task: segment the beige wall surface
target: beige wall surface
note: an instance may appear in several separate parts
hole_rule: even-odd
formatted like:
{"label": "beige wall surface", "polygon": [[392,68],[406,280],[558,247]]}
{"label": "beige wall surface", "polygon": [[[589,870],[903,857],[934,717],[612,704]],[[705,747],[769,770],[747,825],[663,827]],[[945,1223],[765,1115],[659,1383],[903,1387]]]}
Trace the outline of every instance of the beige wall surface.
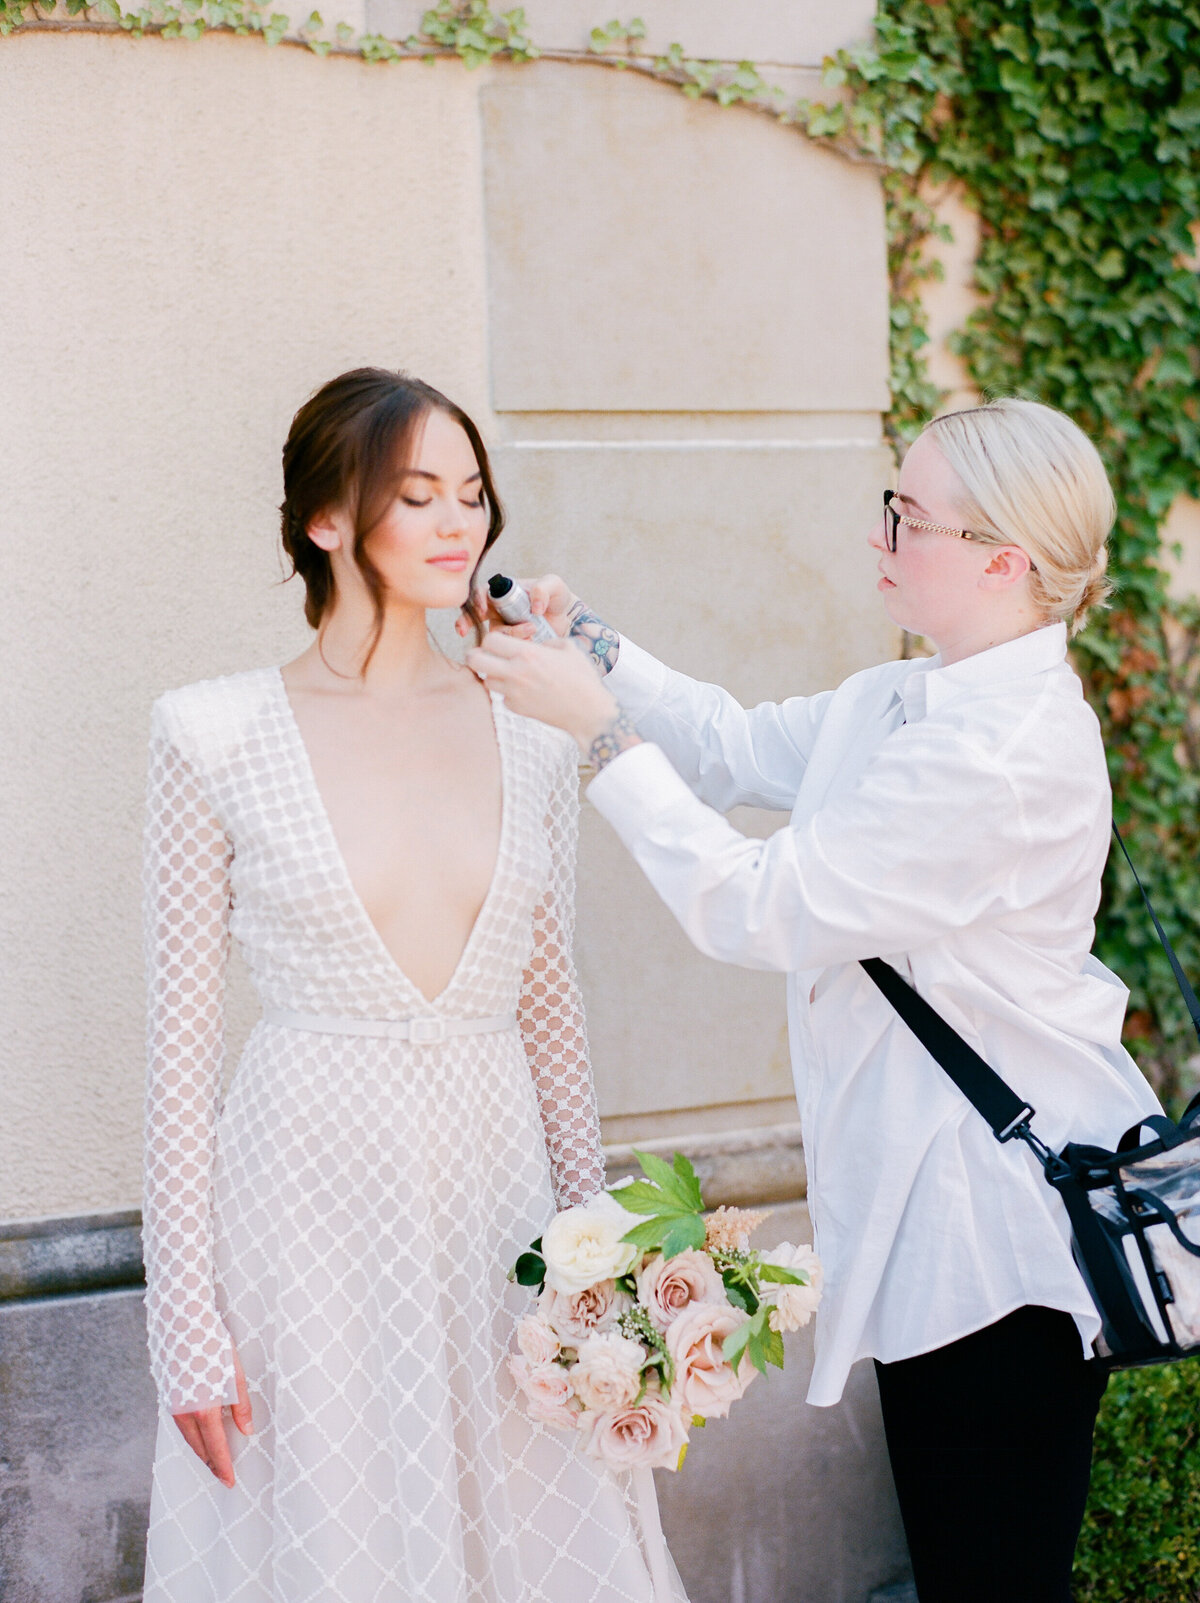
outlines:
{"label": "beige wall surface", "polygon": [[[832,52],[869,34],[875,10],[874,0],[707,0],[644,0],[617,12],[624,21],[636,14],[646,26],[646,38],[637,45],[637,54],[652,54],[666,49],[672,41],[680,43],[693,59],[751,60],[763,66],[816,67]],[[601,0],[523,0],[529,38],[539,47],[566,50],[587,48],[591,28],[608,24],[615,8]],[[350,5],[362,5],[366,29],[402,39],[415,32],[427,7],[426,0],[340,0],[339,16]]]}
{"label": "beige wall surface", "polygon": [[[280,445],[293,409],[324,377],[364,361],[411,368],[461,400],[484,425],[513,514],[503,564],[520,571],[557,567],[649,648],[752,699],[819,687],[891,651],[860,544],[889,465],[879,442],[885,300],[880,203],[870,179],[749,113],[688,104],[660,86],[591,68],[372,67],[221,36],[198,43],[18,34],[0,51],[0,135],[30,159],[0,172],[3,263],[12,311],[0,333],[0,401],[21,427],[2,467],[8,594],[0,723],[8,765],[0,814],[7,850],[0,890],[0,1006],[5,1024],[0,1102],[0,1218],[86,1211],[136,1202],[142,1072],[138,859],[148,703],[166,686],[292,655],[306,640],[297,590],[279,585],[275,519]],[[709,1128],[791,1116],[779,979],[713,967],[691,951],[593,817],[581,857],[580,939],[602,1103],[612,1130]],[[729,304],[712,359],[690,366],[669,346],[671,392],[650,393],[645,345],[634,342],[613,366],[613,328],[636,325],[647,275],[670,282],[680,322],[704,329],[718,300],[692,266],[699,219],[734,208],[743,159],[761,195],[778,192],[791,236],[770,238],[772,301],[756,299],[754,254],[714,257]],[[629,127],[657,128],[654,164],[688,171],[689,194],[640,212],[632,275],[616,264],[605,318],[572,301],[576,241],[545,231],[535,203],[573,163],[590,186],[650,184]],[[818,283],[854,282],[858,303],[838,342],[821,329],[828,384],[773,359],[764,324],[802,357],[815,256],[794,196],[819,198],[824,248],[844,263]],[[529,289],[511,269],[538,226],[530,269],[573,341],[539,390]],[[739,347],[766,352],[760,389],[740,370],[722,394],[719,369]],[[564,72],[580,73],[570,140],[555,141]],[[496,177],[499,155],[511,156],[536,194],[527,206]],[[500,409],[515,374],[532,409]],[[845,9],[845,38],[864,25],[861,7]]]}

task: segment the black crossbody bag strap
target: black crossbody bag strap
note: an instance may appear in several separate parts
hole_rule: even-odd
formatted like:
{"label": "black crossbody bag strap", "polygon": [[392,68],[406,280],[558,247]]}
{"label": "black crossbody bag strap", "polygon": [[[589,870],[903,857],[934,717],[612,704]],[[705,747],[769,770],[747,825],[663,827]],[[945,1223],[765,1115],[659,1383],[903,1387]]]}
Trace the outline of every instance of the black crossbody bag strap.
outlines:
{"label": "black crossbody bag strap", "polygon": [[1006,1141],[1019,1133],[1021,1127],[1036,1111],[1020,1099],[995,1070],[888,964],[880,958],[862,959],[860,964],[901,1017],[967,1099],[987,1121],[998,1141]]}
{"label": "black crossbody bag strap", "polygon": [[[889,965],[879,958],[861,959],[861,966],[957,1087],[984,1118],[1001,1142],[1020,1135],[1045,1160],[1050,1156],[1026,1127],[1035,1110],[1022,1101],[994,1069]],[[1140,879],[1116,824],[1112,828],[1142,895],[1156,931],[1170,963],[1198,1036],[1200,1038],[1200,1002],[1187,978]]]}
{"label": "black crossbody bag strap", "polygon": [[1197,1035],[1200,1039],[1200,1003],[1155,912],[1151,902],[1117,826],[1113,824],[1113,832],[1140,891],[1160,941],[1171,966]]}
{"label": "black crossbody bag strap", "polygon": [[1113,1259],[1111,1250],[1082,1186],[1074,1178],[1069,1167],[1046,1148],[1031,1131],[1028,1122],[1035,1112],[889,964],[877,958],[860,960],[864,970],[963,1095],[988,1122],[999,1142],[1018,1137],[1030,1147],[1045,1169],[1047,1180],[1059,1191],[1068,1212],[1085,1273],[1106,1324],[1123,1352],[1132,1353],[1152,1349],[1156,1342]]}

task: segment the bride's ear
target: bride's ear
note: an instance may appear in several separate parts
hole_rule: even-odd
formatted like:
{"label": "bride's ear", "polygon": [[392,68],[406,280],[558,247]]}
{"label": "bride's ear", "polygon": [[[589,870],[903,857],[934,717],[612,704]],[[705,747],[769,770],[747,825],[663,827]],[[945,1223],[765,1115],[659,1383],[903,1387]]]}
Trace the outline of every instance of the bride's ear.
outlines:
{"label": "bride's ear", "polygon": [[306,533],[313,544],[328,553],[341,548],[343,544],[343,535],[337,515],[332,512],[323,512],[312,519],[307,526]]}

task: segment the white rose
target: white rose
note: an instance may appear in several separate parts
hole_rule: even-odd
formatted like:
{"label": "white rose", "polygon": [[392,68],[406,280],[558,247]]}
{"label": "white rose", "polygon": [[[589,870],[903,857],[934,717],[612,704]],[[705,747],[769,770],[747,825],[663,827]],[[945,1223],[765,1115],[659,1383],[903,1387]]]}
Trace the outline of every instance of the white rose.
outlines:
{"label": "white rose", "polygon": [[798,1330],[810,1321],[821,1300],[823,1277],[823,1268],[811,1245],[795,1246],[786,1242],[761,1254],[763,1261],[805,1277],[807,1284],[795,1285],[763,1282],[760,1289],[761,1301],[772,1306],[769,1321],[772,1330],[782,1333]]}
{"label": "white rose", "polygon": [[589,1336],[579,1348],[577,1362],[568,1370],[575,1395],[586,1409],[596,1410],[621,1408],[635,1400],[641,1388],[641,1370],[647,1354],[641,1343],[614,1332]]}
{"label": "white rose", "polygon": [[621,1238],[638,1221],[603,1192],[585,1204],[569,1208],[558,1214],[542,1235],[542,1253],[546,1266],[546,1283],[552,1290],[572,1295],[588,1289],[601,1281],[615,1279],[629,1272],[641,1255],[636,1247],[622,1242]]}
{"label": "white rose", "polygon": [[561,1345],[558,1336],[548,1323],[536,1315],[527,1315],[519,1321],[516,1330],[516,1340],[521,1353],[532,1367],[551,1362],[558,1357]]}

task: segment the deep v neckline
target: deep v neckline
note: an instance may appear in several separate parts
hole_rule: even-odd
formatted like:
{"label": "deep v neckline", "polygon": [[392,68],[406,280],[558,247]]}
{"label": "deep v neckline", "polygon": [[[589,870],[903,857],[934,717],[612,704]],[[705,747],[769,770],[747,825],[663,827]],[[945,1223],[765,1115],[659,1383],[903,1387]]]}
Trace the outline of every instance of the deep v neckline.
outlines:
{"label": "deep v neckline", "polygon": [[316,815],[343,887],[343,892],[357,922],[368,932],[379,954],[398,979],[426,1009],[438,1010],[454,989],[495,902],[508,842],[510,777],[503,725],[503,703],[499,695],[487,692],[500,767],[501,793],[501,813],[496,858],[485,896],[447,984],[432,998],[426,996],[400,965],[372,918],[355,886],[318,784],[312,761],[280,668],[272,669],[302,775],[310,791]]}

